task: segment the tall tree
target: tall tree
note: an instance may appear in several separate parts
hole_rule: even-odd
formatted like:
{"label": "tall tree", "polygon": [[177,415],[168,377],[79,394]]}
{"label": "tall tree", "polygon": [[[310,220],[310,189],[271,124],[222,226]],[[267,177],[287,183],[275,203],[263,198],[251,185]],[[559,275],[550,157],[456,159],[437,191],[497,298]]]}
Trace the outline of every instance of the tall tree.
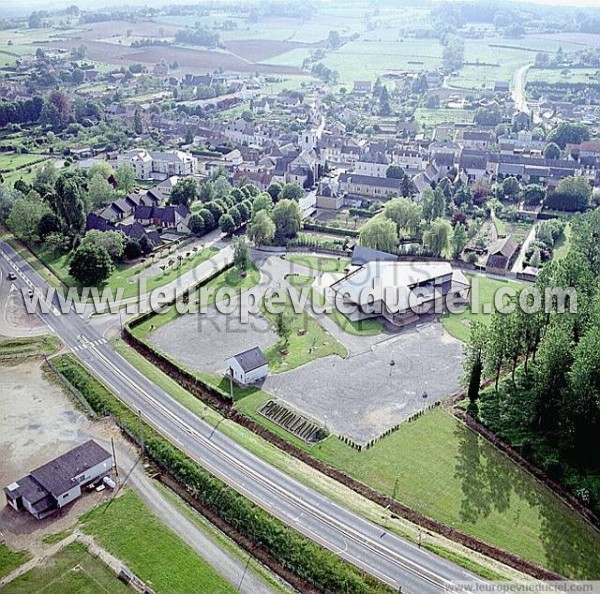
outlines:
{"label": "tall tree", "polygon": [[136,175],[135,170],[130,164],[124,164],[117,167],[114,171],[114,176],[119,190],[126,194],[130,193],[135,188],[136,182]]}
{"label": "tall tree", "polygon": [[360,232],[360,245],[381,251],[393,253],[397,248],[398,244],[398,234],[396,225],[391,219],[377,217],[370,220],[363,226]]}
{"label": "tall tree", "polygon": [[199,195],[198,186],[197,182],[192,177],[186,177],[178,180],[173,188],[172,188],[170,196],[170,204],[177,205],[181,204],[187,206],[197,199]]}
{"label": "tall tree", "polygon": [[452,228],[450,222],[441,218],[437,218],[431,222],[429,226],[423,234],[423,245],[434,255],[439,257],[448,252],[450,248],[452,236]]}
{"label": "tall tree", "polygon": [[86,210],[85,206],[84,197],[83,179],[78,175],[64,173],[58,177],[55,186],[55,192],[53,196],[53,204],[55,212],[63,222],[65,233],[72,237],[78,234],[82,231],[85,221]]}
{"label": "tall tree", "polygon": [[82,286],[95,286],[102,283],[109,278],[113,270],[113,265],[107,250],[102,246],[91,242],[80,246],[75,251],[71,259],[69,271],[72,277]]}
{"label": "tall tree", "polygon": [[284,242],[288,239],[295,238],[301,228],[302,220],[302,214],[298,202],[292,199],[281,199],[274,207],[271,216],[276,228],[275,237],[278,242]]}
{"label": "tall tree", "polygon": [[255,213],[248,227],[248,237],[257,245],[268,244],[274,240],[276,228],[274,223],[266,210],[260,210]]}

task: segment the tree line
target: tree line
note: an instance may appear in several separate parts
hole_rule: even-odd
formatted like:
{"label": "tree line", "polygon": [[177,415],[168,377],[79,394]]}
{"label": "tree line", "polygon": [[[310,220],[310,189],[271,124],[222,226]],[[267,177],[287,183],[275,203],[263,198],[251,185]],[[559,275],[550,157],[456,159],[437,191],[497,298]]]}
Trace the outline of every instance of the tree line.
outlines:
{"label": "tree line", "polygon": [[[518,448],[553,477],[565,481],[582,500],[598,510],[600,506],[600,485],[589,477],[590,469],[597,468],[600,461],[597,436],[600,429],[600,335],[600,244],[599,240],[600,208],[574,217],[571,223],[571,249],[563,260],[550,262],[544,266],[536,282],[541,308],[530,314],[518,306],[510,313],[494,312],[488,324],[477,322],[472,325],[465,358],[465,383],[470,403],[470,412]],[[561,313],[552,291],[574,289],[577,295],[566,300],[567,310]],[[523,289],[514,301],[516,306],[520,299],[526,306],[533,306],[534,296],[525,294]],[[482,378],[491,378],[494,387],[481,391]],[[569,303],[576,303],[576,313],[569,310]]]}

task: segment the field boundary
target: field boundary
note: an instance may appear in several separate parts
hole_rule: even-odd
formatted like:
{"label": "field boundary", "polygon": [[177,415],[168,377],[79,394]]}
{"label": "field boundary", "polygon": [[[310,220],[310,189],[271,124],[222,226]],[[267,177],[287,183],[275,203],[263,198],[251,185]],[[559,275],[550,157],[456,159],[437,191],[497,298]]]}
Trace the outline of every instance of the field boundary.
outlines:
{"label": "field boundary", "polygon": [[542,483],[569,507],[600,532],[600,518],[575,497],[561,484],[551,478],[541,469],[529,461],[520,454],[508,443],[483,424],[464,411],[451,406],[451,414],[470,429],[489,442],[518,465],[526,472]]}
{"label": "field boundary", "polygon": [[[128,323],[123,330],[122,337],[125,342],[179,385],[199,400],[221,413],[225,417],[250,430],[276,447],[372,501],[411,522],[456,542],[466,547],[538,579],[547,580],[563,579],[560,575],[522,558],[515,554],[486,543],[474,537],[426,516],[401,503],[322,461],[282,438],[239,411],[235,410],[227,395],[180,367],[167,357],[159,353],[132,333]],[[138,318],[129,323],[134,327],[143,321]]]}

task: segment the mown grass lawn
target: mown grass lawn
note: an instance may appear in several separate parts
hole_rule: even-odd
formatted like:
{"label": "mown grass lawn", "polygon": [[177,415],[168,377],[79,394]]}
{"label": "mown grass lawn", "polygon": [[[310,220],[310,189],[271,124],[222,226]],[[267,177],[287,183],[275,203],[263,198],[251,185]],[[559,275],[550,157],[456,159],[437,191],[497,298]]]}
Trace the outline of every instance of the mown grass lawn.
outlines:
{"label": "mown grass lawn", "polygon": [[572,231],[571,226],[568,222],[564,227],[563,232],[554,246],[553,257],[554,260],[561,260],[565,258],[569,251],[571,246],[571,235]]}
{"label": "mown grass lawn", "polygon": [[29,167],[48,159],[44,155],[8,153],[5,153],[0,155],[0,172],[6,173],[17,169]]}
{"label": "mown grass lawn", "polygon": [[[289,316],[291,328],[288,344],[285,348],[281,340],[267,349],[265,355],[269,363],[269,372],[276,373],[290,370],[316,359],[331,355],[338,355],[345,358],[348,353],[345,347],[327,331],[305,310],[300,313],[295,312],[290,296],[286,293],[285,300],[285,314]],[[266,318],[275,324],[277,315],[269,312],[264,300],[261,304],[261,309]]]}
{"label": "mown grass lawn", "polygon": [[[475,297],[475,301],[472,300],[463,313],[444,313],[441,319],[444,328],[454,337],[464,342],[468,340],[470,332],[470,323],[477,321],[481,321],[485,323],[489,320],[491,312],[485,313],[484,309],[486,305],[494,306],[494,297],[499,289],[509,287],[517,291],[524,286],[522,283],[515,281],[495,279],[480,275],[475,275],[469,274],[468,277],[471,283],[471,292]],[[477,309],[473,310],[471,304],[475,304]]]}
{"label": "mown grass lawn", "polygon": [[397,500],[426,515],[572,578],[600,577],[600,533],[574,513],[548,489],[534,479],[495,448],[442,409],[436,408],[419,417],[416,421],[402,424],[401,428],[362,453],[352,449],[336,438],[329,438],[311,449],[312,454],[382,492],[396,496]]}
{"label": "mown grass lawn", "polygon": [[29,594],[42,592],[46,594],[104,594],[108,591],[112,594],[126,594],[131,591],[124,583],[120,582],[114,572],[95,557],[91,555],[83,544],[75,542],[69,545],[41,565],[36,567],[5,586],[2,590],[3,594]]}
{"label": "mown grass lawn", "polygon": [[3,543],[0,543],[0,577],[7,575],[15,569],[27,561],[30,557],[29,553],[25,551],[15,551]]}
{"label": "mown grass lawn", "polygon": [[197,592],[226,593],[233,593],[237,590],[217,573],[213,568],[148,510],[136,494],[129,491],[112,501],[111,505],[104,504],[85,514],[82,518],[84,532],[92,534],[98,543],[124,562],[130,569],[156,591],[172,594],[188,594],[192,590]]}
{"label": "mown grass lawn", "polygon": [[320,273],[343,273],[351,261],[347,258],[343,258],[327,257],[311,255],[287,254],[285,260],[312,270],[318,271]]}
{"label": "mown grass lawn", "polygon": [[[334,306],[327,315],[332,318],[340,328],[349,334],[363,336],[374,336],[384,332],[384,326],[382,322],[376,318],[354,321],[349,319]],[[311,301],[315,306],[320,308],[325,305],[325,297],[318,291],[310,287],[313,283],[315,279],[313,277],[302,275],[291,275],[286,278],[289,283],[300,291],[305,288],[310,288],[310,297]]]}
{"label": "mown grass lawn", "polygon": [[[207,298],[202,298],[203,305],[209,306],[215,303],[216,293],[221,289],[227,288],[234,290],[234,294],[238,294],[255,286],[260,282],[260,270],[252,264],[243,276],[237,268],[231,268],[226,270],[203,286],[204,291],[211,288],[215,291]],[[148,336],[152,331],[165,325],[177,318],[180,315],[175,308],[171,308],[166,312],[155,316],[139,325],[134,329],[134,333],[142,340],[147,340]],[[190,295],[190,301],[200,301],[200,288]]]}
{"label": "mown grass lawn", "polygon": [[[123,300],[138,296],[139,288],[138,280],[145,269],[153,265],[152,261],[148,260],[134,265],[123,263],[115,264],[113,272],[106,282],[99,289],[107,288],[115,292],[119,287],[123,289]],[[156,274],[145,278],[147,291],[149,292],[170,283],[208,259],[218,252],[218,248],[209,247],[192,255]],[[58,255],[50,254],[38,248],[34,248],[33,251],[43,264],[68,287],[79,287],[69,272],[71,254],[64,254]],[[172,260],[176,260],[175,255]]]}

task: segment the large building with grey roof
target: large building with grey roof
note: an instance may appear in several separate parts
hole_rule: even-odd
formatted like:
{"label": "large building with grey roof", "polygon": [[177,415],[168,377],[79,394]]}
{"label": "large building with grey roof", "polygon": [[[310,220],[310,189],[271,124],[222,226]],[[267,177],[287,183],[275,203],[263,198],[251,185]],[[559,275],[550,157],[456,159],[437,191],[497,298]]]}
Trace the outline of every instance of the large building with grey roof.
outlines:
{"label": "large building with grey roof", "polygon": [[42,519],[70,503],[81,496],[83,487],[108,475],[114,466],[113,456],[93,440],[89,440],[34,470],[28,475],[8,485],[4,490],[9,505],[17,511],[26,510],[37,519]]}

